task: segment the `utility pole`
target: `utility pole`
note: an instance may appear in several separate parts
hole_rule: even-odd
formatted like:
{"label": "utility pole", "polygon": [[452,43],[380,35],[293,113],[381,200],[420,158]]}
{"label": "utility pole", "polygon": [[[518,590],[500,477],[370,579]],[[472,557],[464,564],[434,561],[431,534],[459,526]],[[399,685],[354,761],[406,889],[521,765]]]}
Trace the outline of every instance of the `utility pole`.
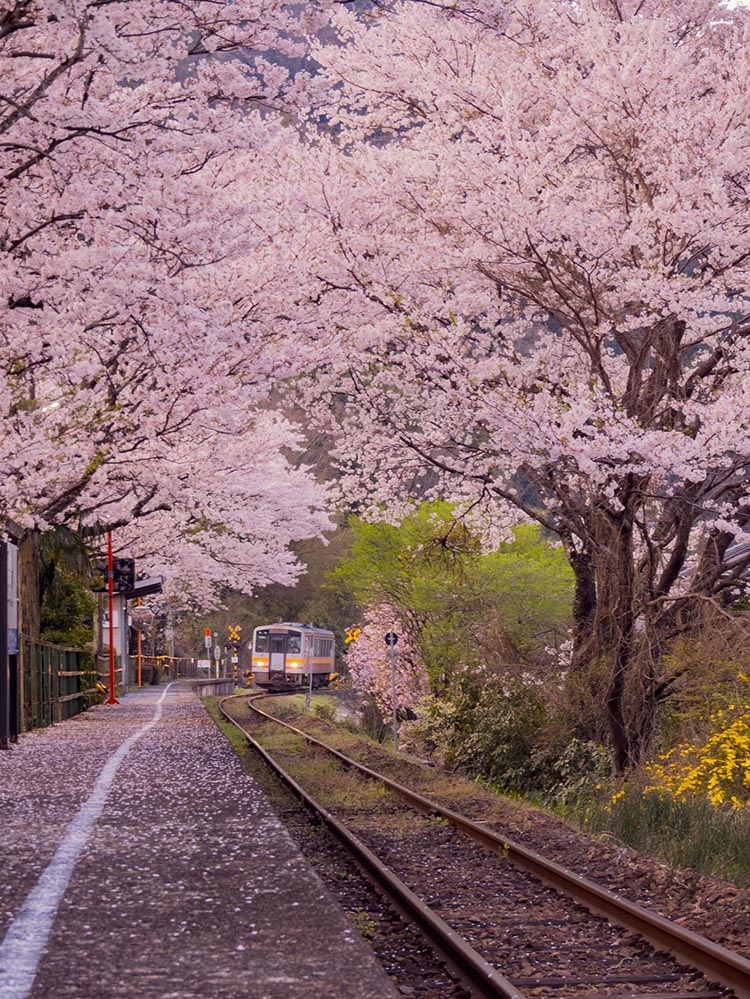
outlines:
{"label": "utility pole", "polygon": [[[142,686],[142,637],[140,627],[140,623],[137,632],[137,684],[139,688]],[[137,599],[137,607],[142,606],[142,601],[139,596]]]}
{"label": "utility pole", "polygon": [[114,637],[114,573],[112,539],[112,533],[108,530],[107,535],[107,582],[109,629],[109,696],[106,704],[119,704],[115,696],[115,660]]}

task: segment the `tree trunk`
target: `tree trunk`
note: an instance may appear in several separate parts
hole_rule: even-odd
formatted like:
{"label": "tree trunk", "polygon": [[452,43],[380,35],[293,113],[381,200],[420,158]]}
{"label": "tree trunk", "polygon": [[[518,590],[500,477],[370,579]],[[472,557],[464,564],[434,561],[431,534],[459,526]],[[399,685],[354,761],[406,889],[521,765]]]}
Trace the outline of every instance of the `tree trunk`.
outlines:
{"label": "tree trunk", "polygon": [[597,674],[597,666],[605,672],[604,686],[593,692],[604,708],[614,771],[619,774],[642,763],[651,745],[654,715],[654,671],[645,642],[641,641],[636,626],[636,586],[633,541],[633,521],[627,510],[617,514],[599,508],[592,518],[592,555],[585,557],[578,555],[571,559],[576,581],[574,604],[574,644],[573,667],[579,674],[584,671],[589,678]]}
{"label": "tree trunk", "polygon": [[42,566],[40,546],[40,535],[38,531],[29,531],[19,545],[19,631],[28,638],[38,639],[40,634],[41,620],[41,578]]}

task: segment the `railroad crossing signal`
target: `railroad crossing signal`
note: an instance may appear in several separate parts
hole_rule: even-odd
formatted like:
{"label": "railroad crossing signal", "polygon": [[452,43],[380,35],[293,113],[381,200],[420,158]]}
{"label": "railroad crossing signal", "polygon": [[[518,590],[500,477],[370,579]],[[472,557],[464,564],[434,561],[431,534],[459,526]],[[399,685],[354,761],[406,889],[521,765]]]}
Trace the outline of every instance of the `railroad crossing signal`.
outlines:
{"label": "railroad crossing signal", "polygon": [[238,680],[239,658],[239,654],[241,625],[228,625],[228,637],[224,647],[227,654],[227,662],[232,664],[233,670],[233,675],[236,682]]}
{"label": "railroad crossing signal", "polygon": [[348,644],[357,640],[361,632],[361,628],[357,627],[351,627],[346,629],[345,636],[345,644]]}
{"label": "railroad crossing signal", "polygon": [[[135,560],[126,558],[113,559],[112,565],[113,593],[119,593],[131,591],[135,588]],[[96,571],[104,577],[104,584],[93,591],[95,592],[108,592],[108,573],[106,561],[103,563],[96,563]]]}

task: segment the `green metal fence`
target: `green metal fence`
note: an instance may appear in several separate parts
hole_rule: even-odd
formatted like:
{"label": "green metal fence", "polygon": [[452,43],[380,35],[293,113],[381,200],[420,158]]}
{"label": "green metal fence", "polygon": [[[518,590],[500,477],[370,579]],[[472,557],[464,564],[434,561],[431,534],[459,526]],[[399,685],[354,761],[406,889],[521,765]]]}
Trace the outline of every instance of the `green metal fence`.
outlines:
{"label": "green metal fence", "polygon": [[56,646],[45,642],[23,639],[21,643],[22,676],[21,693],[21,722],[23,731],[50,725],[76,715],[86,707],[88,695],[94,692],[91,686],[91,667],[83,668],[87,663],[86,653],[81,650]]}

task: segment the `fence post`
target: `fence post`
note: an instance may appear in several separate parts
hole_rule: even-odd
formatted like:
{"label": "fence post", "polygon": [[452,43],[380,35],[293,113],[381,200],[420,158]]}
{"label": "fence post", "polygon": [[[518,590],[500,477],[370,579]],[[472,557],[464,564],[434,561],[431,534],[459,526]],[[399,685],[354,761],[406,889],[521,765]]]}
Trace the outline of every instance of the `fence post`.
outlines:
{"label": "fence post", "polygon": [[53,724],[55,720],[54,710],[55,688],[55,678],[53,674],[52,656],[50,647],[45,645],[42,648],[42,658],[44,670],[45,686],[45,724]]}
{"label": "fence post", "polygon": [[30,651],[29,658],[32,680],[33,701],[32,718],[32,727],[36,728],[41,726],[43,721],[43,702],[44,692],[40,661],[41,653],[40,647],[33,643],[29,643],[29,647]]}

